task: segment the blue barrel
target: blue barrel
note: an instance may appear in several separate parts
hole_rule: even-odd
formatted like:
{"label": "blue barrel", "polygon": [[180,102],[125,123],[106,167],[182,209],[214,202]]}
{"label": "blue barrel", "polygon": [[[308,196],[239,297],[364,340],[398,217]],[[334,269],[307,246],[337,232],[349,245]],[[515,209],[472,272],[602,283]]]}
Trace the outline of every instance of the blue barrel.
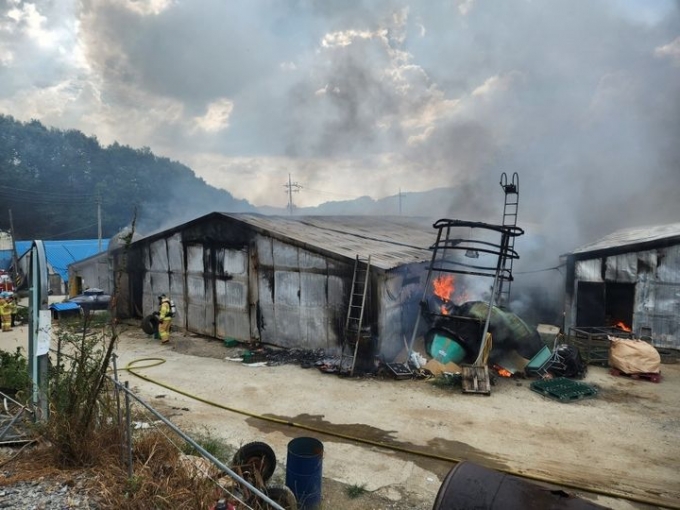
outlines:
{"label": "blue barrel", "polygon": [[310,437],[300,437],[289,441],[286,465],[286,486],[291,489],[297,500],[299,510],[310,510],[319,508],[321,503],[321,496],[323,453],[323,445],[321,441]]}

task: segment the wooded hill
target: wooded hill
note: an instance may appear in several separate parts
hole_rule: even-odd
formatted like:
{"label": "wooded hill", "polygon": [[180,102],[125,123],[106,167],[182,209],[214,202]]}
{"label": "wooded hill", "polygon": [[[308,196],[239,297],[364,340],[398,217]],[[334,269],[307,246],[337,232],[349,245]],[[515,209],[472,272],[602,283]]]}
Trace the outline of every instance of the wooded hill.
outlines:
{"label": "wooded hill", "polygon": [[255,211],[254,207],[246,201],[236,199],[226,191],[215,188],[196,176],[190,168],[178,162],[154,155],[148,148],[135,149],[115,143],[103,148],[96,138],[86,136],[80,131],[48,128],[35,120],[24,123],[0,114],[0,230],[10,231],[10,211],[11,209],[16,239],[73,239],[96,238],[98,234],[98,201],[101,205],[102,237],[109,238],[130,223],[136,210],[138,232],[143,234],[214,211],[235,212]]}

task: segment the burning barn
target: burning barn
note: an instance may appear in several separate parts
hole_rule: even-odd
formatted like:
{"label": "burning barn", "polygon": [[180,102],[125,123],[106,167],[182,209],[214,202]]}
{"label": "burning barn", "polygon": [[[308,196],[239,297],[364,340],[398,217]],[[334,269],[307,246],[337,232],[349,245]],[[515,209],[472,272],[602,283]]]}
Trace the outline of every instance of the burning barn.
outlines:
{"label": "burning barn", "polygon": [[680,348],[680,223],[644,228],[633,228],[615,232],[595,242],[579,248],[566,256],[567,273],[566,277],[565,328],[589,329],[597,328],[629,331],[638,337],[651,339],[652,343],[659,347]]}
{"label": "burning barn", "polygon": [[242,341],[258,340],[264,343],[289,348],[322,349],[332,352],[342,345],[357,258],[369,259],[368,286],[362,328],[368,329],[374,350],[393,354],[403,347],[404,332],[409,331],[416,316],[433,236],[430,224],[421,220],[383,217],[281,217],[246,214],[212,213],[186,223],[141,239],[113,252],[113,267],[116,272],[119,316],[142,317],[152,312],[157,304],[157,296],[165,292],[173,299],[179,309],[174,323],[192,333],[221,338],[231,338]]}

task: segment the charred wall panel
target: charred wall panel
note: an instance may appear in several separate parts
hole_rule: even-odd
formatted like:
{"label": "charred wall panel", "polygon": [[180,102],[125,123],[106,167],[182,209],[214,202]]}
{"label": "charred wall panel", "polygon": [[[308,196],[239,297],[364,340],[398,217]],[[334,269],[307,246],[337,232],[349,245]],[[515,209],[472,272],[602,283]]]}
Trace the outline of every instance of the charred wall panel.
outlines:
{"label": "charred wall panel", "polygon": [[427,263],[421,263],[402,266],[381,276],[377,281],[378,301],[378,336],[380,340],[379,351],[390,362],[398,353],[404,349],[404,338],[409,340],[414,328],[417,317],[420,312],[419,304],[423,293],[423,289],[427,275]]}
{"label": "charred wall panel", "polygon": [[[624,304],[632,300],[632,329],[637,336],[650,337],[655,346],[680,348],[680,244],[652,250],[625,253],[585,260],[576,260],[574,285],[578,290],[587,287],[586,282],[598,282],[597,268],[601,268],[604,276],[600,301],[596,303],[587,302],[594,296],[589,295],[584,297],[579,290],[571,303],[567,303],[569,315],[567,324],[572,327],[579,325],[579,314],[583,315],[585,309],[593,310],[606,305],[606,300],[613,301],[615,305],[609,304],[609,309],[620,315],[626,315],[628,305]],[[605,324],[592,324],[598,327]]]}
{"label": "charred wall panel", "polygon": [[275,269],[274,278],[274,284],[275,288],[274,297],[274,309],[277,338],[275,344],[288,347],[292,347],[302,342],[300,288],[300,273],[297,271],[288,271]]}
{"label": "charred wall panel", "polygon": [[216,259],[217,267],[215,278],[215,299],[217,315],[215,322],[216,334],[218,338],[232,338],[248,342],[251,338],[248,299],[248,251],[222,248],[218,250]]}
{"label": "charred wall panel", "polygon": [[258,260],[257,266],[258,322],[260,338],[263,342],[281,346],[314,349],[329,349],[340,348],[339,333],[343,324],[346,305],[345,280],[352,277],[350,266],[333,261],[302,248],[264,236],[259,236],[256,242]]}
{"label": "charred wall panel", "polygon": [[213,280],[206,262],[210,260],[209,253],[202,245],[190,245],[185,247],[187,265],[186,280],[187,313],[186,324],[189,331],[213,337],[215,333],[214,320],[213,295]]}

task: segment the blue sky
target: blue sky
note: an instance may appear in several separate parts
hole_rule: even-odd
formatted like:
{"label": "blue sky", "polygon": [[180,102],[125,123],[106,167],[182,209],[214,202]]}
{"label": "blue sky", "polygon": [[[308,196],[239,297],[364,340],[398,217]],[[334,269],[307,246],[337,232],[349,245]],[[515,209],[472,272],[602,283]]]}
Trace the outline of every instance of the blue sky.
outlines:
{"label": "blue sky", "polygon": [[[304,187],[294,196],[299,207],[367,195],[375,198],[445,186],[467,186],[471,204],[483,204],[488,189],[496,189],[500,172],[519,172],[522,180],[524,218],[577,239],[633,224],[679,221],[680,208],[674,195],[680,184],[680,156],[677,142],[680,129],[680,17],[676,2],[639,0],[537,1],[523,0],[371,1],[311,0],[228,2],[221,0],[35,0],[0,1],[0,112],[22,120],[37,119],[49,126],[81,130],[106,145],[115,142],[145,148],[188,165],[206,181],[256,205],[285,206],[284,185],[289,175]],[[622,203],[630,210],[621,217]],[[453,217],[459,204],[451,204]]]}

